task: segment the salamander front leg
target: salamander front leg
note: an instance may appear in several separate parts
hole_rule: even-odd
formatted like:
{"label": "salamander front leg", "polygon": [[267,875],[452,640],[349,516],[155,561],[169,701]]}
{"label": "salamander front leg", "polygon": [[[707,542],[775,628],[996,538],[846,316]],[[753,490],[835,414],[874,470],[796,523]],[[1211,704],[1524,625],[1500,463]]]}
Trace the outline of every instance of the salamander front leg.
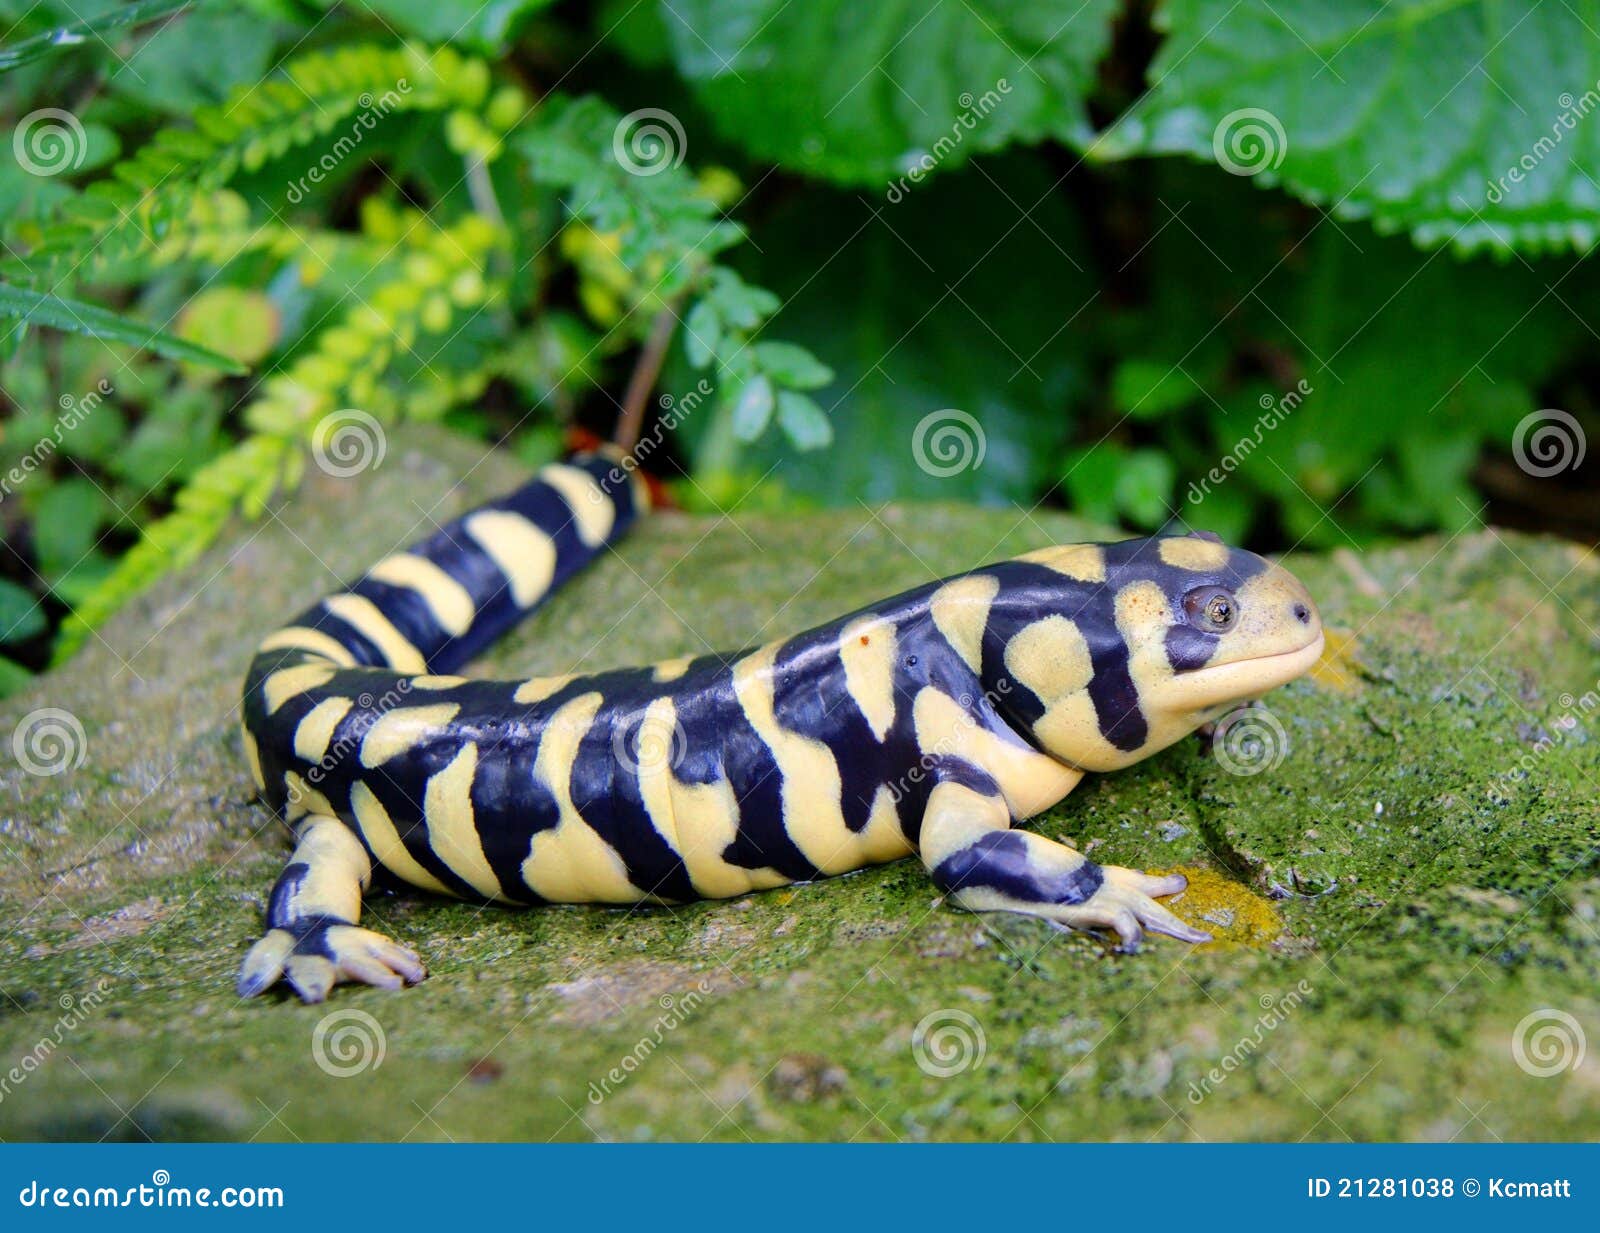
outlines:
{"label": "salamander front leg", "polygon": [[974,911],[1007,911],[1037,916],[1080,929],[1109,928],[1118,935],[1123,950],[1135,951],[1146,929],[1192,943],[1210,941],[1210,935],[1191,927],[1155,900],[1184,890],[1187,881],[1181,875],[1155,876],[1116,866],[1101,866],[1067,846],[1028,832],[1010,829],[1010,814],[1003,799],[948,780],[931,792],[921,831],[921,857],[937,885],[958,904]]}
{"label": "salamander front leg", "polygon": [[322,1002],[334,984],[344,979],[392,989],[421,981],[427,973],[416,953],[380,934],[357,927],[363,893],[373,872],[367,852],[350,830],[335,818],[311,815],[299,827],[296,851],[272,890],[267,913],[268,933],[246,954],[236,986],[241,997],[252,997],[284,977],[306,1003]]}

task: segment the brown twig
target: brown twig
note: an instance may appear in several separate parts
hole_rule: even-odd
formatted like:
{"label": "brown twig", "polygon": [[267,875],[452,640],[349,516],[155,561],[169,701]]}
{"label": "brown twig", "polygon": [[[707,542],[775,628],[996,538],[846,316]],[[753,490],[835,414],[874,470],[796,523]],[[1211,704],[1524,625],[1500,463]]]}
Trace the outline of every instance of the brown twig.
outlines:
{"label": "brown twig", "polygon": [[622,412],[613,435],[613,443],[624,451],[631,451],[636,444],[643,427],[646,405],[658,378],[678,320],[674,306],[668,305],[661,310],[653,320],[648,337],[638,358],[625,393]]}

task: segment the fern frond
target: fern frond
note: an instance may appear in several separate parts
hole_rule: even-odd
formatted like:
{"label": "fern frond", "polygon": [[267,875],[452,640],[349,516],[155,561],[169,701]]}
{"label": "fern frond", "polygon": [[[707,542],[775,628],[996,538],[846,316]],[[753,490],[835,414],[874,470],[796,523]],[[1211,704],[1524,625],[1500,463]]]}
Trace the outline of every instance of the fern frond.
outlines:
{"label": "fern frond", "polygon": [[357,114],[481,107],[490,88],[487,65],[446,47],[430,50],[412,44],[397,48],[361,45],[305,54],[289,62],[280,76],[235,91],[225,103],[197,110],[192,128],[165,129],[65,206],[63,217],[45,226],[29,261],[55,262],[75,256],[94,269],[153,252],[180,252],[196,198],[220,188],[239,170],[253,171],[295,147],[308,145]]}
{"label": "fern frond", "polygon": [[[449,340],[463,330],[463,323],[499,297],[503,288],[486,276],[491,252],[506,239],[502,231],[482,217],[468,214],[444,229],[414,225],[391,260],[394,273],[316,338],[314,346],[282,372],[268,378],[243,414],[249,436],[201,468],[177,495],[173,511],[145,528],[140,540],[64,623],[55,651],[56,662],[66,659],[117,609],[164,574],[193,560],[218,537],[235,513],[258,516],[275,494],[295,487],[304,471],[307,445],[327,418],[345,407],[360,407],[383,423],[435,415],[481,392],[488,379],[488,364],[461,371],[438,362]],[[404,366],[404,383],[385,380]]]}

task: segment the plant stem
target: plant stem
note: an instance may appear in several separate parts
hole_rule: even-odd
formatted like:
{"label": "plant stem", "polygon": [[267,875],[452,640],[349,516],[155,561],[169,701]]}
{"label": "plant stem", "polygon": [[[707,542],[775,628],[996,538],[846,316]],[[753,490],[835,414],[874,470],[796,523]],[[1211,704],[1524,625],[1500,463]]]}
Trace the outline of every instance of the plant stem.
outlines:
{"label": "plant stem", "polygon": [[641,351],[626,389],[622,411],[613,436],[613,443],[626,452],[636,445],[643,426],[646,404],[658,378],[678,320],[674,305],[669,304],[660,311],[653,320],[648,337]]}

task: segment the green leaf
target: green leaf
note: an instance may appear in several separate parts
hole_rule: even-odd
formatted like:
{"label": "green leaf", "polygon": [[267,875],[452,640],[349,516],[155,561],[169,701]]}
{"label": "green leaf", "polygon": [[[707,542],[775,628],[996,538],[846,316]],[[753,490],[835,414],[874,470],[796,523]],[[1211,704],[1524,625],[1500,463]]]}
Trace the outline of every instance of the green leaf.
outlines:
{"label": "green leaf", "polygon": [[1118,478],[1127,452],[1115,443],[1104,443],[1097,446],[1070,451],[1065,458],[1062,480],[1072,510],[1084,517],[1105,523],[1116,522]]}
{"label": "green leaf", "polygon": [[1158,419],[1193,402],[1200,395],[1195,383],[1183,369],[1160,361],[1130,359],[1118,365],[1112,375],[1112,399],[1115,410],[1138,420]]}
{"label": "green leaf", "polygon": [[714,307],[706,300],[702,299],[694,305],[684,319],[683,345],[688,362],[696,369],[704,369],[711,364],[722,338],[721,324]]}
{"label": "green leaf", "polygon": [[0,656],[0,698],[8,697],[20,692],[33,682],[34,675],[21,665],[3,656]]}
{"label": "green leaf", "polygon": [[[360,7],[370,10],[388,30],[416,36],[431,42],[452,42],[491,51],[504,48],[524,16],[548,7],[554,0],[365,0]],[[332,8],[337,0],[318,0],[326,8]]]}
{"label": "green leaf", "polygon": [[256,85],[265,75],[274,58],[277,35],[289,28],[246,11],[198,8],[160,27],[133,52],[110,78],[117,93],[155,110],[186,115],[201,106],[221,102],[236,84]]}
{"label": "green leaf", "polygon": [[84,477],[60,480],[44,489],[32,506],[34,543],[41,574],[53,579],[71,569],[93,550],[109,510],[106,500],[92,482]]}
{"label": "green leaf", "polygon": [[89,43],[98,43],[108,33],[119,28],[152,21],[172,15],[187,7],[187,2],[174,4],[167,0],[141,0],[109,11],[102,15],[55,28],[0,48],[0,74],[44,57],[61,53]]}
{"label": "green leaf", "polygon": [[753,357],[758,367],[767,372],[780,384],[794,389],[807,390],[819,388],[833,382],[834,372],[803,347],[783,341],[764,341],[754,344],[752,349]]}
{"label": "green leaf", "polygon": [[806,395],[792,390],[781,390],[777,397],[777,415],[780,426],[794,445],[801,450],[815,450],[828,446],[833,440],[832,426],[826,414],[816,402]]}
{"label": "green leaf", "polygon": [[775,406],[775,399],[772,384],[766,375],[760,374],[746,382],[734,400],[731,420],[733,435],[741,441],[753,441],[762,435],[772,416]]}
{"label": "green leaf", "polygon": [[242,374],[247,370],[236,361],[162,331],[156,330],[92,304],[0,283],[0,317],[19,318],[26,322],[144,348],[170,358],[217,368],[229,373]]}
{"label": "green leaf", "polygon": [[1220,0],[1168,0],[1158,19],[1168,35],[1149,71],[1152,90],[1105,134],[1094,150],[1103,156],[1179,151],[1290,190],[1347,218],[1370,218],[1381,231],[1408,230],[1423,245],[1451,242],[1463,251],[1489,247],[1533,251],[1590,247],[1600,235],[1600,190],[1591,175],[1600,158],[1600,127],[1586,117],[1599,104],[1600,44],[1587,21],[1566,5],[1519,6],[1440,0],[1281,0],[1273,5]]}
{"label": "green leaf", "polygon": [[1166,521],[1171,511],[1173,486],[1176,476],[1176,469],[1171,459],[1162,451],[1153,449],[1132,450],[1122,462],[1115,479],[1115,496],[1117,507],[1134,525],[1152,531]]}
{"label": "green leaf", "polygon": [[[1084,306],[1098,303],[1085,273],[1094,259],[1061,195],[1049,192],[1057,177],[1034,156],[1018,153],[942,179],[888,213],[850,192],[813,192],[777,211],[763,225],[760,255],[751,254],[749,276],[781,293],[784,305],[762,331],[801,345],[835,369],[838,397],[827,400],[835,444],[827,451],[798,452],[776,433],[748,447],[728,449],[732,435],[721,416],[694,417],[683,426],[695,465],[708,483],[717,471],[771,472],[795,498],[845,505],[899,499],[1032,502],[1056,476],[1055,465],[1084,397],[1083,333],[1069,324],[1093,316]],[[1028,223],[995,204],[1003,194],[1034,207]],[[694,376],[669,379],[669,387],[688,388]]]}
{"label": "green leaf", "polygon": [[25,641],[44,631],[47,626],[47,620],[40,601],[29,589],[7,579],[0,578],[0,643],[15,643]]}
{"label": "green leaf", "polygon": [[1111,20],[1120,7],[1114,0],[952,0],[931,6],[920,0],[862,4],[854,0],[672,0],[665,17],[680,72],[690,81],[717,127],[756,156],[841,182],[912,191],[927,170],[957,166],[979,152],[1052,138],[1082,142],[1089,134],[1083,99],[1094,85],[1094,67],[1108,45]]}

